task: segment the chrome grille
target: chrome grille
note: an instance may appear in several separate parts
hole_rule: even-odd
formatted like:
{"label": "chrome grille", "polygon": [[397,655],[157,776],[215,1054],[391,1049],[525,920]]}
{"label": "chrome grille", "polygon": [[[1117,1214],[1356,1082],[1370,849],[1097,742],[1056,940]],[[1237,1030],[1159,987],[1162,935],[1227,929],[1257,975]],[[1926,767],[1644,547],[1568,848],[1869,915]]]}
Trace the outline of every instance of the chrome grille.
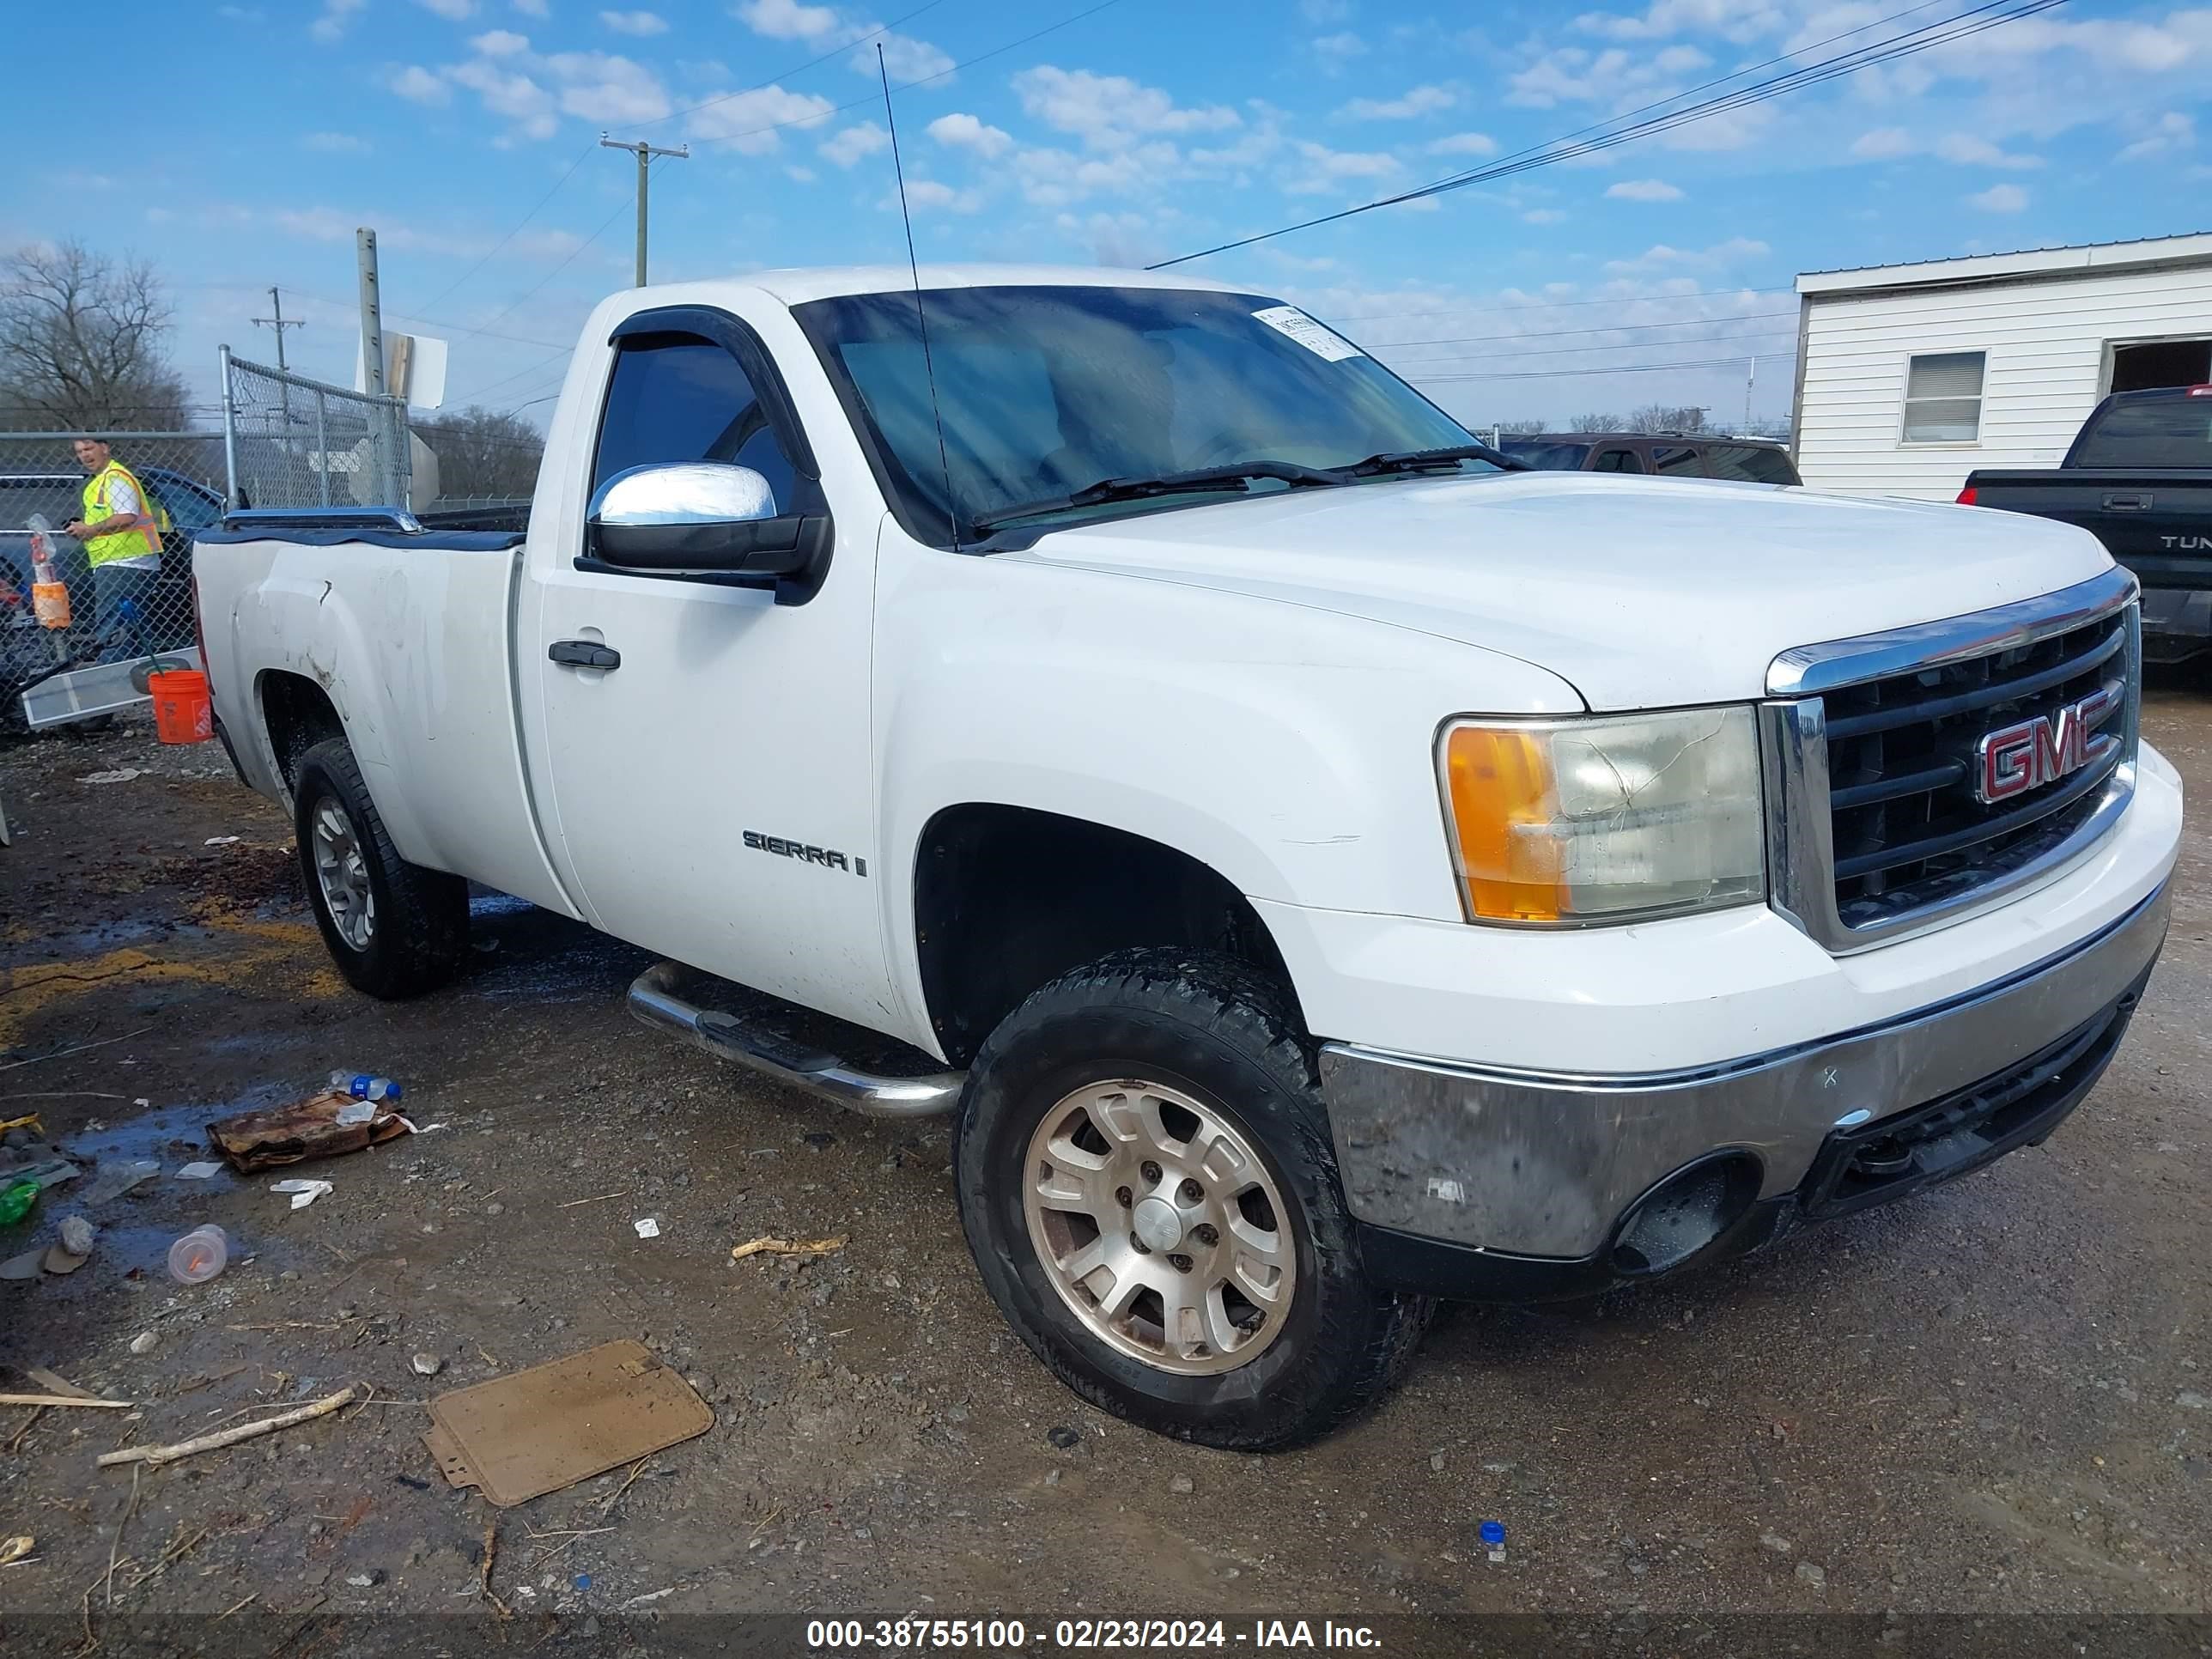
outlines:
{"label": "chrome grille", "polygon": [[[1952,919],[2055,873],[2114,822],[2132,787],[2140,653],[2134,579],[2118,569],[2058,594],[1976,616],[1784,653],[1770,678],[1771,688],[1818,692],[1766,705],[1765,726],[1776,905],[1832,950],[1856,950]],[[2085,737],[2081,766],[1993,802],[1977,794],[1984,737],[2047,717],[2102,692],[2106,702]]]}

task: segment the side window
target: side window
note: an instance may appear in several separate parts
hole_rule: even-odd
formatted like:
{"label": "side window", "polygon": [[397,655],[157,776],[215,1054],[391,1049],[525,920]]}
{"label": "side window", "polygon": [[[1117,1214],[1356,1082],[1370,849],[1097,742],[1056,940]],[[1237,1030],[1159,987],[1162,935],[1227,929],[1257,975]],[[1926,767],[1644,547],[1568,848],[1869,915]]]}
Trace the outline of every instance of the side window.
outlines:
{"label": "side window", "polygon": [[1710,474],[1717,479],[1783,485],[1796,484],[1798,481],[1786,455],[1780,451],[1760,446],[1712,446],[1705,451]]}
{"label": "side window", "polygon": [[141,480],[167,512],[175,529],[189,532],[207,529],[217,522],[221,516],[220,508],[180,482],[155,477]]}
{"label": "side window", "polygon": [[1633,451],[1620,448],[1601,451],[1590,470],[1600,471],[1640,474],[1644,471],[1641,460]]}
{"label": "side window", "polygon": [[1701,476],[1703,471],[1696,449],[1687,446],[1655,445],[1650,451],[1652,471],[1664,475],[1684,476]]}
{"label": "side window", "polygon": [[1900,437],[1904,443],[1972,441],[1978,440],[1986,361],[1984,351],[1913,355],[1909,360]]}
{"label": "side window", "polygon": [[738,359],[720,344],[690,334],[636,336],[622,341],[611,376],[592,473],[592,490],[629,467],[657,463],[707,460],[729,462],[752,468],[769,480],[780,513],[794,511],[794,471],[774,433],[766,410]]}

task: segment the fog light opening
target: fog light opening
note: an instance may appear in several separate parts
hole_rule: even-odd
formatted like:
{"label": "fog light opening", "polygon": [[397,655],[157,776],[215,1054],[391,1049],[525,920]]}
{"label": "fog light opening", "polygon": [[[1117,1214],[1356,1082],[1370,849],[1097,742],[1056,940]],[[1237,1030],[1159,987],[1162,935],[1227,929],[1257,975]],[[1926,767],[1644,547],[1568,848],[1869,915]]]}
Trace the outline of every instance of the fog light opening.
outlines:
{"label": "fog light opening", "polygon": [[1641,1277],[1668,1272],[1690,1260],[1729,1230],[1756,1199],[1760,1175],[1758,1159],[1745,1152],[1723,1152],[1705,1157],[1666,1176],[1629,1208],[1617,1230],[1611,1263],[1623,1276]]}

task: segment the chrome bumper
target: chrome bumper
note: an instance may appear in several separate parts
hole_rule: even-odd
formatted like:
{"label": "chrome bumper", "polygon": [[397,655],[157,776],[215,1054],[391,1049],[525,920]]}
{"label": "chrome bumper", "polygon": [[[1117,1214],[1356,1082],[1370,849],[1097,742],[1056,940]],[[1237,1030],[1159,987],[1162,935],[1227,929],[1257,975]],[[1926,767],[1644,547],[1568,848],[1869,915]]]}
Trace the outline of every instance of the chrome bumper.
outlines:
{"label": "chrome bumper", "polygon": [[1795,1191],[1832,1132],[1910,1109],[1998,1073],[2114,1003],[2150,969],[2164,944],[2170,885],[2085,943],[1996,985],[1881,1026],[1714,1066],[1660,1074],[1587,1076],[1493,1070],[1331,1043],[1322,1049],[1321,1074],[1347,1202],[1359,1221],[1424,1238],[1531,1256],[1579,1259],[1602,1249],[1626,1210],[1664,1176],[1717,1150],[1744,1150],[1759,1160],[1762,1199]]}

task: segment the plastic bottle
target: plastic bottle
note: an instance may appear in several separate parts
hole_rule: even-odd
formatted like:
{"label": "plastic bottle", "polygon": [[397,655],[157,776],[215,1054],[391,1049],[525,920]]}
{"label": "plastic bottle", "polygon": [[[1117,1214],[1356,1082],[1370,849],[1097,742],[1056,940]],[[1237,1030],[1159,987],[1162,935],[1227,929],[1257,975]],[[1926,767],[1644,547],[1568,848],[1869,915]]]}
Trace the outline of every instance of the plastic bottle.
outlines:
{"label": "plastic bottle", "polygon": [[182,1284],[195,1285],[210,1280],[222,1273],[228,1262],[228,1239],[222,1229],[211,1224],[196,1229],[174,1240],[168,1252],[168,1267],[173,1279]]}
{"label": "plastic bottle", "polygon": [[49,629],[66,629],[72,624],[69,589],[60,577],[54,563],[50,526],[44,515],[33,514],[25,521],[31,532],[30,546],[33,579],[32,595],[34,617],[40,625]]}
{"label": "plastic bottle", "polygon": [[25,1178],[0,1188],[0,1226],[11,1226],[20,1222],[32,1212],[42,1190],[39,1182]]}
{"label": "plastic bottle", "polygon": [[1505,1541],[1506,1530],[1503,1523],[1496,1521],[1486,1521],[1480,1523],[1480,1535],[1490,1561],[1495,1563],[1505,1561],[1506,1557]]}
{"label": "plastic bottle", "polygon": [[330,1085],[331,1091],[350,1095],[354,1099],[374,1102],[401,1099],[404,1091],[401,1084],[385,1077],[335,1072],[331,1074]]}

